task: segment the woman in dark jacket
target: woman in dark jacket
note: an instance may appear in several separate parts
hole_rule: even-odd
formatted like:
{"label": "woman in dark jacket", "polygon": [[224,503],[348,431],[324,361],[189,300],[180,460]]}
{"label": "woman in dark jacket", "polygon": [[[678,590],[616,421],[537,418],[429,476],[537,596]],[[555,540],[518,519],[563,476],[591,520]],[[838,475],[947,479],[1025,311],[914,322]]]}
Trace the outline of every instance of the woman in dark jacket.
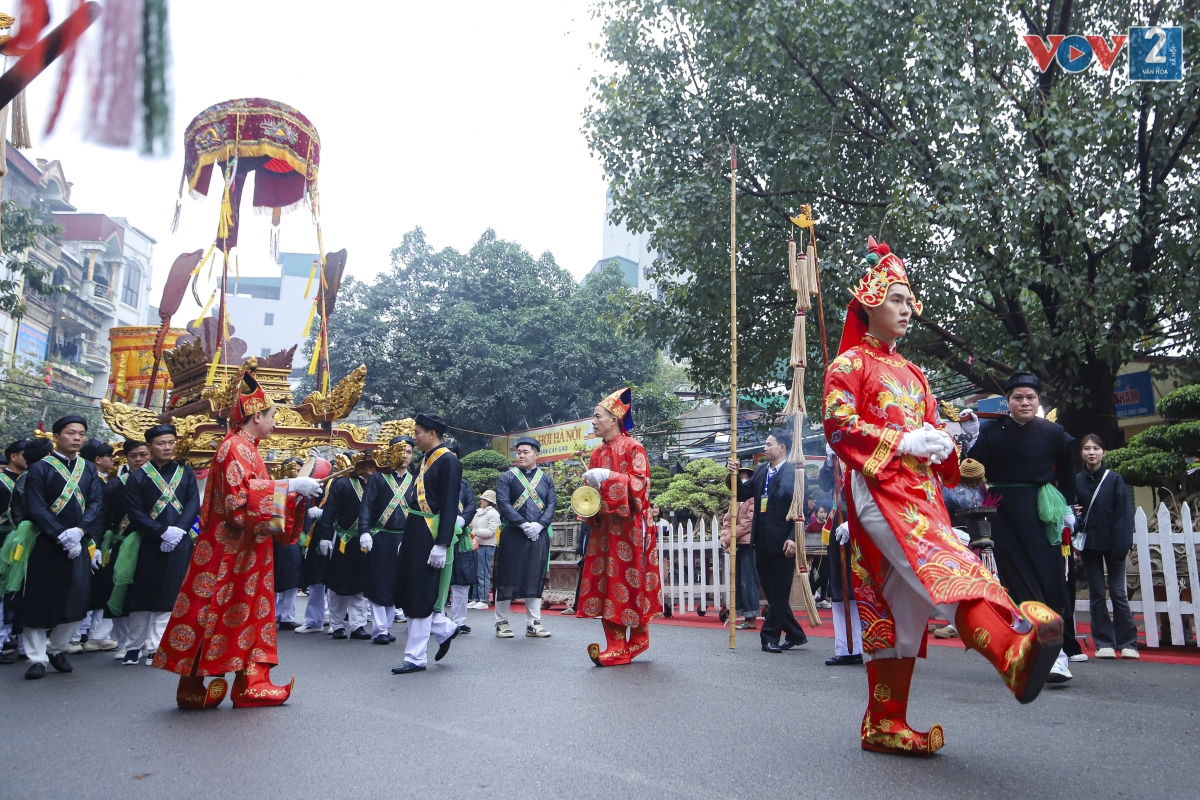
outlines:
{"label": "woman in dark jacket", "polygon": [[[1132,518],[1130,496],[1126,485],[1120,475],[1107,469],[1103,462],[1105,451],[1099,437],[1089,433],[1081,439],[1081,455],[1085,468],[1076,477],[1078,530],[1084,533],[1082,556],[1088,583],[1092,632],[1098,658],[1115,658],[1118,649],[1123,658],[1140,658],[1136,647],[1137,631],[1127,599],[1126,576],[1126,557],[1132,545]],[[1113,605],[1113,614],[1111,620],[1106,605],[1106,571],[1108,593]]]}

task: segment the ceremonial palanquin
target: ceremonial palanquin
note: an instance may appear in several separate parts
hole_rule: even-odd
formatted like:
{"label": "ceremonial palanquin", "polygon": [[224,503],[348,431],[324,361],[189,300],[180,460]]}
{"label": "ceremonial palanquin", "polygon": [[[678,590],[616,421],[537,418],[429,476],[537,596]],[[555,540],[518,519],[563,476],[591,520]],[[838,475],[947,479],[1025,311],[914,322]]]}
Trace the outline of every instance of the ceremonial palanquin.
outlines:
{"label": "ceremonial palanquin", "polygon": [[[940,485],[956,486],[960,477],[956,454],[938,466],[898,452],[903,433],[920,429],[924,423],[942,426],[924,373],[876,337],[866,333],[859,344],[846,350],[832,362],[826,376],[824,430],[830,445],[851,470],[861,472],[910,563],[936,604],[948,604],[982,596],[1001,605],[1012,605],[1000,583],[957,538],[940,496]],[[846,492],[854,557],[855,593],[864,627],[862,641],[866,653],[895,646],[895,623],[881,590],[887,562],[858,525],[851,491]],[[895,530],[896,521],[903,521],[904,530]]]}

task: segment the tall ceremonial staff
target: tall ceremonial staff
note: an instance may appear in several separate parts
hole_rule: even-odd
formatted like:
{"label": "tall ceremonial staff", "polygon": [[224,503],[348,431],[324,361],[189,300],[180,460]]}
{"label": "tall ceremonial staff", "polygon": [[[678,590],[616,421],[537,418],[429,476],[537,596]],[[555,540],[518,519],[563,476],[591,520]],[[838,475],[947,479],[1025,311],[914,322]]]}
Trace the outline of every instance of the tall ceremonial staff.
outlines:
{"label": "tall ceremonial staff", "polygon": [[784,415],[793,417],[793,439],[788,460],[795,465],[793,499],[786,518],[793,521],[796,545],[795,554],[795,576],[810,625],[817,626],[821,624],[809,579],[806,551],[803,509],[804,505],[805,479],[802,438],[804,421],[807,415],[804,393],[804,380],[807,348],[806,335],[806,313],[812,309],[812,296],[819,293],[819,282],[816,269],[815,224],[810,206],[802,206],[800,215],[790,220],[800,228],[809,232],[809,241],[803,261],[798,261],[796,240],[791,237],[788,247],[788,270],[791,287],[796,294],[793,336],[789,361],[793,369],[793,383]]}
{"label": "tall ceremonial staff", "polygon": [[[731,195],[730,216],[731,222],[730,267],[731,361],[731,403],[730,408],[731,430],[731,456],[737,459],[738,435],[737,354],[737,340],[736,267],[737,263],[736,212],[736,144],[731,144]],[[736,473],[731,478],[730,522],[729,567],[728,571],[729,585],[729,606],[731,618],[729,625],[729,646],[731,650],[736,648],[736,571],[738,494],[737,483],[738,477]]]}

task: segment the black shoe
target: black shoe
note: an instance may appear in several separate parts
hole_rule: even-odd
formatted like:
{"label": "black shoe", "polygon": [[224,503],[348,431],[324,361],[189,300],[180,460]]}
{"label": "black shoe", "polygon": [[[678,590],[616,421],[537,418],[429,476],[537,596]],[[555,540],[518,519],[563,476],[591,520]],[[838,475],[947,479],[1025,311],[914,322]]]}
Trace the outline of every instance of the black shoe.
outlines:
{"label": "black shoe", "polygon": [[277,624],[277,630],[290,631],[294,631],[299,625],[295,622],[282,622],[282,621]]}
{"label": "black shoe", "polygon": [[140,662],[141,653],[140,649],[133,649],[128,650],[122,662],[123,665],[136,665]]}
{"label": "black shoe", "polygon": [[418,671],[425,671],[427,667],[419,666],[405,660],[400,666],[392,668],[391,672],[394,674],[406,674]]}
{"label": "black shoe", "polygon": [[439,662],[447,654],[450,647],[451,643],[461,631],[461,625],[450,637],[440,644],[436,654],[435,655],[435,662]]}
{"label": "black shoe", "polygon": [[51,665],[56,671],[63,673],[70,673],[74,669],[67,659],[64,653],[50,654],[48,658]]}
{"label": "black shoe", "polygon": [[863,664],[863,659],[860,653],[856,655],[844,655],[831,657],[825,661],[825,665],[830,666],[855,665],[859,665]]}
{"label": "black shoe", "polygon": [[17,660],[15,651],[4,651],[0,653],[0,665],[7,665],[14,664]]}
{"label": "black shoe", "polygon": [[43,678],[45,673],[45,663],[37,662],[30,665],[23,677],[28,680],[34,680]]}
{"label": "black shoe", "polygon": [[770,653],[782,653],[783,650],[778,643],[769,641],[762,642],[762,651]]}
{"label": "black shoe", "polygon": [[374,644],[379,645],[387,645],[391,643],[391,640],[387,634],[382,634],[375,636],[372,640]]}
{"label": "black shoe", "polygon": [[465,625],[458,626],[458,633],[463,634],[469,634],[473,631],[469,626]]}
{"label": "black shoe", "polygon": [[332,638],[336,640],[344,640],[348,638],[347,634],[344,628],[340,628],[332,631]]}
{"label": "black shoe", "polygon": [[350,639],[359,640],[371,640],[372,636],[366,632],[364,628],[361,627],[354,630],[349,636]]}
{"label": "black shoe", "polygon": [[80,638],[80,645],[86,644],[89,640],[88,634],[82,634]]}
{"label": "black shoe", "polygon": [[389,642],[394,643],[396,640],[396,636],[390,634],[390,633],[386,635],[389,641]]}
{"label": "black shoe", "polygon": [[785,637],[783,641],[779,645],[782,650],[788,650],[808,643],[807,637],[795,642],[790,640]]}

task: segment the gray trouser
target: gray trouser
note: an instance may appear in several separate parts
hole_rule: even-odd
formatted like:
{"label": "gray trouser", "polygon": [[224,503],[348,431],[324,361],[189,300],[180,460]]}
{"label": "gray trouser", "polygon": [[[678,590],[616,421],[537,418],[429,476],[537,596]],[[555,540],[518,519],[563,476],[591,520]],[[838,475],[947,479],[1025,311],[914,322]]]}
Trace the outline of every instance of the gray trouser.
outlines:
{"label": "gray trouser", "polygon": [[[1126,552],[1114,552],[1085,549],[1082,554],[1088,584],[1092,633],[1096,647],[1131,648],[1136,646],[1137,630],[1127,599],[1126,573]],[[1113,611],[1110,619],[1105,596],[1106,584]],[[1107,583],[1104,577],[1107,571]]]}

